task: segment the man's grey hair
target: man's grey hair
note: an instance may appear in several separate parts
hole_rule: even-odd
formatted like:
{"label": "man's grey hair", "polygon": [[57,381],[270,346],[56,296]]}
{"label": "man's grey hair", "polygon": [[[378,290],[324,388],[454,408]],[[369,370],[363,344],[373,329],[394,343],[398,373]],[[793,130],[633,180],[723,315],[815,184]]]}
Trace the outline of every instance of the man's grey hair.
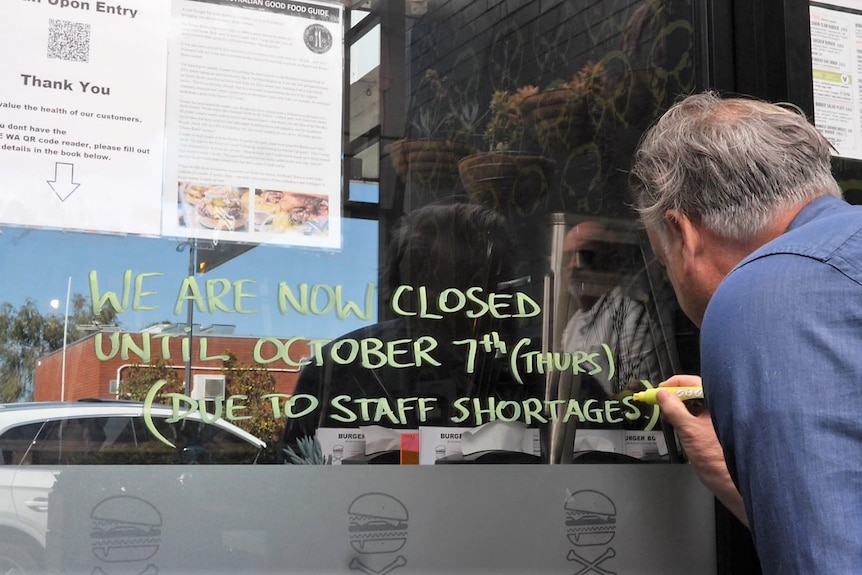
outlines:
{"label": "man's grey hair", "polygon": [[631,175],[636,207],[644,224],[664,235],[667,210],[676,210],[689,217],[698,217],[706,228],[724,238],[740,240],[751,239],[765,229],[781,211],[804,200],[826,195],[842,197],[842,192],[831,172],[831,145],[806,118],[800,109],[790,104],[773,104],[746,98],[722,98],[713,91],[689,96],[672,106],[645,134],[636,153]]}

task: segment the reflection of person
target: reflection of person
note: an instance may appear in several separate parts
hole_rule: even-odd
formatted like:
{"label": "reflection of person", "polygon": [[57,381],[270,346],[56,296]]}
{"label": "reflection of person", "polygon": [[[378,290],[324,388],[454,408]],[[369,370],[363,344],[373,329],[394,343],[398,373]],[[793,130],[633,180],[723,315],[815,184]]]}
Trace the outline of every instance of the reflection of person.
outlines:
{"label": "reflection of person", "polygon": [[[633,171],[637,205],[656,253],[664,263],[683,310],[701,329],[701,374],[714,430],[708,415],[694,416],[670,393],[658,394],[664,416],[674,425],[701,479],[743,520],[747,519],[765,573],[857,573],[862,562],[862,417],[862,395],[858,391],[862,367],[862,209],[845,203],[831,173],[830,144],[796,109],[748,99],[727,98],[708,93],[688,97],[670,109],[646,134],[636,155]],[[696,377],[671,378],[669,384],[692,383]]]}
{"label": "reflection of person", "polygon": [[[595,221],[585,221],[574,226],[566,235],[564,242],[564,261],[568,290],[573,299],[575,310],[563,331],[563,350],[569,352],[584,351],[594,354],[602,368],[600,373],[583,377],[580,396],[604,399],[616,396],[626,388],[640,389],[642,380],[658,383],[662,378],[656,353],[656,347],[648,305],[649,300],[641,279],[644,274],[636,244],[624,242],[619,232]],[[612,369],[602,348],[603,344],[610,348],[614,365]]]}
{"label": "reflection of person", "polygon": [[[509,373],[507,357],[497,355],[498,347],[488,350],[479,348],[474,365],[469,362],[470,345],[462,342],[496,332],[501,340],[512,346],[513,330],[504,320],[494,318],[492,313],[473,301],[487,299],[490,293],[499,292],[498,283],[511,279],[512,264],[507,230],[501,217],[480,206],[465,204],[429,205],[407,214],[395,231],[389,249],[385,278],[396,317],[345,335],[323,347],[323,365],[309,364],[302,369],[294,394],[312,394],[320,400],[320,406],[314,413],[288,422],[284,441],[289,446],[295,445],[298,438],[313,435],[318,427],[336,428],[369,425],[414,429],[420,426],[473,426],[472,419],[454,423],[452,418],[463,414],[452,406],[459,397],[519,399],[531,392],[532,387],[516,383]],[[348,400],[341,403],[360,417],[353,421],[345,421],[345,411],[331,408],[332,398],[345,395],[351,398],[381,400],[367,408],[372,417],[378,405],[395,406],[399,398],[434,398],[433,410],[427,413],[415,408],[406,412],[403,421],[394,422],[386,415],[380,421],[361,417],[361,408]],[[346,340],[369,341],[373,339],[407,352],[376,368],[363,367],[358,359],[347,364],[331,361],[331,351]],[[507,307],[514,299],[499,298],[498,316],[513,313],[513,308]],[[428,356],[416,361],[414,342],[420,341]]]}

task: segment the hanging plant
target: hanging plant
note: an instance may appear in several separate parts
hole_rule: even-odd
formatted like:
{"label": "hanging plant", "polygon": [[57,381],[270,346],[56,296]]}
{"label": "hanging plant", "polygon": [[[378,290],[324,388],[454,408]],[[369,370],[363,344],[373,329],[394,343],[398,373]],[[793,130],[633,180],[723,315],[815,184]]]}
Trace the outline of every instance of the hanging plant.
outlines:
{"label": "hanging plant", "polygon": [[495,91],[491,98],[489,106],[489,119],[484,134],[484,139],[488,145],[488,149],[492,151],[505,151],[517,149],[522,144],[525,127],[521,105],[525,99],[538,93],[539,89],[535,86],[528,85],[517,89],[514,93],[502,90]]}
{"label": "hanging plant", "polygon": [[475,152],[475,148],[460,141],[475,132],[479,121],[478,106],[475,102],[457,102],[452,96],[452,91],[447,77],[441,77],[435,69],[428,69],[420,85],[430,89],[432,96],[414,111],[415,117],[409,124],[408,132],[411,137],[398,140],[390,147],[390,156],[397,175],[405,181],[409,180],[432,188],[452,186],[451,180],[457,180],[457,163],[459,159]]}
{"label": "hanging plant", "polygon": [[530,134],[534,137],[544,151],[550,151],[562,148],[568,149],[583,143],[592,137],[595,126],[602,116],[605,103],[604,95],[606,79],[605,68],[601,63],[588,62],[567,81],[552,85],[547,89],[525,98],[521,105],[521,111]]}

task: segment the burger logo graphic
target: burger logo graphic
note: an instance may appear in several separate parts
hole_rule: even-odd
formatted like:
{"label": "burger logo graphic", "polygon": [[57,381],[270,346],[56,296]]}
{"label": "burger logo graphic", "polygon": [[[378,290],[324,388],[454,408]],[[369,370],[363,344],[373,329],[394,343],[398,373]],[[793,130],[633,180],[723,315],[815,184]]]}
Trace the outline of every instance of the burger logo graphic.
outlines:
{"label": "burger logo graphic", "polygon": [[99,559],[106,562],[121,562],[144,561],[154,556],[158,550],[161,542],[162,517],[158,510],[150,503],[142,499],[129,496],[117,496],[105,499],[96,505],[91,512],[91,545],[93,554]]}
{"label": "burger logo graphic", "polygon": [[382,493],[366,493],[356,498],[349,507],[349,524],[350,544],[357,552],[365,554],[390,553],[400,550],[406,542],[408,514],[407,509],[400,501],[389,495]]}
{"label": "burger logo graphic", "polygon": [[574,493],[567,498],[564,505],[566,516],[565,522],[567,538],[576,546],[591,546],[608,544],[614,538],[616,526],[616,509],[612,501],[602,493],[592,490],[582,490]]}

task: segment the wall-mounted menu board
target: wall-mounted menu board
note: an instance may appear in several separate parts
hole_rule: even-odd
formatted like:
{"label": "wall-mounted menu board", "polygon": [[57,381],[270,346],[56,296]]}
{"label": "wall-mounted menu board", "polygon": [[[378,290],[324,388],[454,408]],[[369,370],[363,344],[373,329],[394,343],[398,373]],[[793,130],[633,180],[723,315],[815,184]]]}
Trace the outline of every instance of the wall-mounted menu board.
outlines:
{"label": "wall-mounted menu board", "polygon": [[811,3],[810,10],[811,48],[813,72],[813,89],[816,126],[836,149],[839,156],[862,160],[862,11],[859,3],[848,0],[833,0],[829,2]]}

